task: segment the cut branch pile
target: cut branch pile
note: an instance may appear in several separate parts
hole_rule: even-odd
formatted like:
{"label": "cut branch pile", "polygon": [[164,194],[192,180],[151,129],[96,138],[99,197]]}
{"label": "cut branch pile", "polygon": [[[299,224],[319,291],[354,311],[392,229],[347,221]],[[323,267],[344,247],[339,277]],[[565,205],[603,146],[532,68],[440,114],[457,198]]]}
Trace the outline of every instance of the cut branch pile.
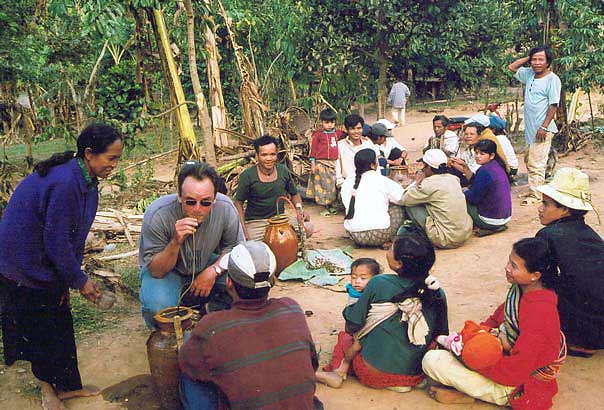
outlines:
{"label": "cut branch pile", "polygon": [[135,239],[139,236],[141,232],[143,215],[131,214],[125,214],[113,209],[106,211],[98,211],[91,229],[92,233],[101,232],[107,240],[114,242],[128,242],[130,246],[135,247],[136,243]]}

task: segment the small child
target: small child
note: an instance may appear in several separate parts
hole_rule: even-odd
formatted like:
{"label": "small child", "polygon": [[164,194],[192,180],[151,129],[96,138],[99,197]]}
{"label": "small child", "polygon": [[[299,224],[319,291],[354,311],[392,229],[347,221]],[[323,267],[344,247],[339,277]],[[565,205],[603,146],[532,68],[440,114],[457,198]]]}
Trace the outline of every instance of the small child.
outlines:
{"label": "small child", "polygon": [[[349,334],[341,330],[338,335],[338,341],[333,351],[331,362],[320,371],[316,372],[317,381],[334,388],[339,388],[347,377],[351,362],[356,354],[360,352],[361,348],[360,343]],[[369,281],[375,276],[381,273],[381,268],[377,261],[371,258],[358,258],[351,265],[351,281],[346,287],[349,296],[347,306],[356,303],[361,296],[364,289]]]}
{"label": "small child", "polygon": [[320,114],[321,129],[315,130],[311,137],[311,143],[309,156],[311,163],[311,175],[308,182],[308,187],[306,193],[308,197],[313,198],[317,204],[325,206],[329,209],[330,205],[334,203],[336,199],[335,169],[338,158],[338,147],[337,142],[345,136],[344,131],[335,129],[336,121],[336,114],[333,110],[328,108],[321,111]]}

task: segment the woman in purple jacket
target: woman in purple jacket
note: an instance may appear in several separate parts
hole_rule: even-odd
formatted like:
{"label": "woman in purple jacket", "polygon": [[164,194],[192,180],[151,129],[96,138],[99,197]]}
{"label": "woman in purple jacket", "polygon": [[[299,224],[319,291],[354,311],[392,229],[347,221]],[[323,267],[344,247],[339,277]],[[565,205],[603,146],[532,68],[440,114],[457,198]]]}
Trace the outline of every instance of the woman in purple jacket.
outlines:
{"label": "woman in purple jacket", "polygon": [[72,316],[69,304],[69,288],[78,290],[86,299],[94,303],[101,293],[97,285],[81,269],[85,240],[96,214],[98,203],[98,178],[106,178],[116,167],[122,151],[122,137],[114,128],[102,124],[93,124],[84,129],[77,140],[77,153],[70,151],[56,155],[35,165],[34,171],[17,186],[9,201],[0,224],[0,301],[5,364],[11,365],[17,360],[29,360],[34,375],[40,382],[43,408],[51,410],[65,409],[62,400],[98,394],[100,390],[91,386],[82,386],[78,368]]}
{"label": "woman in purple jacket", "polygon": [[505,169],[505,165],[497,153],[497,146],[492,140],[480,140],[474,145],[476,163],[480,166],[470,181],[470,188],[465,192],[469,214],[474,222],[475,234],[479,236],[484,236],[507,229],[507,224],[511,218],[512,211],[511,192],[509,181]]}

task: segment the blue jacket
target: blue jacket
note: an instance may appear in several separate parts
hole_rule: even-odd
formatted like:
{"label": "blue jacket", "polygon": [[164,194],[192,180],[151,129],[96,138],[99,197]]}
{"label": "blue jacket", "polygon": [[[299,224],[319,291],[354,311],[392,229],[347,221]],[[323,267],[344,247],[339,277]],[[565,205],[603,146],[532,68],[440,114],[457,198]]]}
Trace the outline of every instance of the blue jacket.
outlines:
{"label": "blue jacket", "polygon": [[66,163],[52,168],[47,176],[42,178],[35,172],[26,177],[15,189],[0,223],[0,274],[7,278],[24,286],[35,288],[45,288],[61,286],[79,289],[87,282],[87,276],[81,269],[85,240],[95,217],[98,205],[98,190],[94,179],[88,185],[76,158]]}
{"label": "blue jacket", "polygon": [[510,217],[512,213],[511,191],[508,177],[505,171],[497,161],[493,160],[481,166],[471,180],[471,186],[465,193],[467,201],[471,204],[476,206],[480,216],[495,219],[504,219]]}

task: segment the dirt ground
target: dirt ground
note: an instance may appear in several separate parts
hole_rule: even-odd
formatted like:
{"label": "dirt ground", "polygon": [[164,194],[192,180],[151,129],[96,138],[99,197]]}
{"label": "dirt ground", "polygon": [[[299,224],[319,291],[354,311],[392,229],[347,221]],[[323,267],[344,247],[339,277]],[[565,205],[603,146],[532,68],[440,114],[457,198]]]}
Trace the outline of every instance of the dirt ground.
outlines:
{"label": "dirt ground", "polygon": [[[537,206],[521,208],[518,196],[527,186],[513,187],[513,218],[508,230],[499,234],[483,238],[471,238],[461,249],[437,251],[437,260],[432,273],[440,280],[448,296],[450,329],[460,329],[466,319],[480,320],[492,312],[505,298],[507,286],[504,268],[512,243],[523,237],[533,236],[540,227],[537,215]],[[72,410],[87,409],[95,410],[124,409],[158,409],[158,402],[150,383],[145,343],[149,333],[144,326],[136,304],[132,304],[132,311],[117,328],[85,338],[77,345],[83,382],[103,388],[103,395],[93,398],[69,400],[66,405]],[[395,410],[409,408],[432,410],[450,409],[493,409],[498,407],[484,403],[445,406],[433,401],[422,389],[403,394],[371,389],[360,385],[353,377],[341,389],[331,389],[318,384],[317,395],[328,409],[376,409]],[[297,300],[305,310],[311,310],[314,314],[307,319],[320,353],[321,364],[327,362],[336,339],[335,333],[343,328],[341,311],[346,299],[346,294],[304,284],[287,282],[275,287],[270,294],[275,297],[290,296]],[[569,357],[559,378],[559,392],[555,399],[554,410],[591,410],[603,408],[604,396],[600,378],[604,368],[604,353],[600,352],[590,359]],[[33,388],[33,378],[26,363],[20,363],[10,368],[0,367],[0,409],[40,409],[39,399]],[[585,150],[560,159],[558,166],[577,166],[590,175],[594,202],[597,208],[604,209],[604,165],[595,161],[601,154]],[[411,158],[416,158],[431,132],[431,119],[434,114],[413,111],[408,114],[408,125],[395,129],[395,137],[411,152]],[[310,241],[310,246],[316,248],[333,248],[352,244],[344,235],[342,224],[343,216],[321,217],[318,209],[309,205],[315,225],[321,229]],[[366,256],[375,258],[386,268],[385,251],[373,249],[355,249],[354,257]],[[598,225],[594,213],[589,212],[588,221],[601,235],[604,228]],[[475,111],[444,111],[448,115],[468,115]]]}

